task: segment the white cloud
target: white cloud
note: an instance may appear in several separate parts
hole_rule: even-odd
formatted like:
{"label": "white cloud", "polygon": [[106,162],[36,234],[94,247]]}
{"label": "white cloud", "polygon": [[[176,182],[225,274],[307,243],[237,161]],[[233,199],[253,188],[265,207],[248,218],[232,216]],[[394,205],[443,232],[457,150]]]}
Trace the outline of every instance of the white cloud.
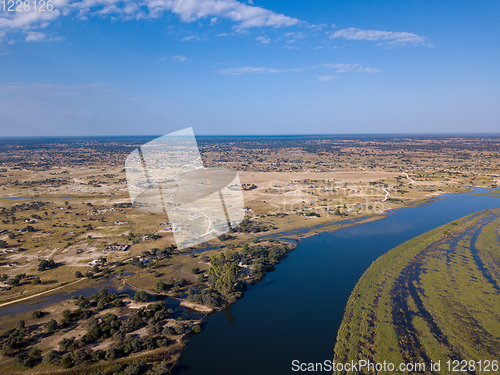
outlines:
{"label": "white cloud", "polygon": [[187,36],[181,39],[181,41],[197,41],[201,40],[201,38],[197,36],[193,35],[189,35],[191,36]]}
{"label": "white cloud", "polygon": [[267,67],[242,67],[240,68],[230,68],[219,70],[217,72],[224,75],[235,75],[252,74],[275,73],[280,73],[297,72],[302,71],[308,68],[299,68],[283,69],[279,69]]}
{"label": "white cloud", "polygon": [[280,14],[267,9],[235,0],[143,0],[139,2],[135,0],[54,0],[54,10],[42,12],[4,12],[0,18],[0,33],[23,30],[30,31],[48,26],[50,22],[62,17],[70,17],[75,16],[84,20],[95,16],[104,18],[125,20],[151,18],[160,18],[166,12],[178,15],[183,22],[191,22],[204,19],[209,19],[212,25],[222,19],[226,19],[234,23],[236,28],[240,30],[250,28],[267,26],[276,28],[296,25],[302,22],[297,19]]}
{"label": "white cloud", "polygon": [[183,55],[174,55],[176,56],[172,56],[172,58],[171,58],[173,62],[183,62],[187,60],[187,57]]}
{"label": "white cloud", "polygon": [[365,67],[359,64],[325,64],[324,67],[330,69],[334,69],[337,73],[358,72],[365,72],[370,73],[379,72],[379,70]]}
{"label": "white cloud", "polygon": [[290,38],[297,39],[304,39],[305,37],[305,35],[303,33],[299,32],[287,32],[289,33],[285,33],[285,36]]}
{"label": "white cloud", "polygon": [[397,32],[374,30],[365,30],[357,28],[348,28],[346,29],[339,30],[329,35],[331,39],[342,38],[348,40],[355,40],[374,41],[379,42],[380,45],[401,46],[410,44],[414,45],[425,44],[426,38],[413,33],[405,32]]}
{"label": "white cloud", "polygon": [[262,44],[269,44],[271,41],[271,39],[266,37],[260,36],[255,39],[260,42]]}
{"label": "white cloud", "polygon": [[300,21],[294,18],[288,17],[282,14],[278,14],[266,9],[242,3],[235,0],[144,0],[145,4],[151,15],[157,16],[166,11],[179,15],[183,21],[190,22],[206,18],[218,17],[228,19],[236,23],[238,28],[244,28],[268,26],[277,27],[297,25]]}
{"label": "white cloud", "polygon": [[44,33],[36,32],[26,32],[27,36],[25,37],[25,41],[32,41],[36,42],[41,41],[45,39],[45,35]]}
{"label": "white cloud", "polygon": [[319,76],[318,79],[319,81],[328,82],[333,80],[337,78],[334,76],[326,75],[322,75],[324,76]]}
{"label": "white cloud", "polygon": [[[309,70],[324,69],[333,69],[337,73],[360,72],[379,72],[379,70],[365,67],[359,64],[323,64],[319,65],[294,68],[282,68],[260,67],[249,67],[229,68],[218,70],[217,73],[224,75],[233,75],[240,76],[246,74],[282,73],[301,72]],[[328,77],[328,75],[324,75],[324,77]]]}

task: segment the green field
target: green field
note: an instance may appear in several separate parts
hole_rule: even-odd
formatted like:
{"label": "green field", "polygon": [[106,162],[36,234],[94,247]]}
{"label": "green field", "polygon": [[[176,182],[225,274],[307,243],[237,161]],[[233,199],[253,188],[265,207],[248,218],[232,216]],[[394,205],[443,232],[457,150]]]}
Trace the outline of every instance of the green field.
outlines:
{"label": "green field", "polygon": [[[336,363],[364,360],[374,363],[392,362],[397,366],[402,363],[426,363],[426,370],[419,373],[451,373],[446,362],[450,360],[451,368],[460,360],[459,373],[498,373],[490,363],[488,372],[484,366],[490,361],[499,361],[500,355],[500,210],[487,210],[466,217],[421,235],[393,249],[375,261],[359,280],[349,298],[334,350]],[[475,369],[467,367],[463,372],[461,361],[474,361]],[[430,371],[429,364],[441,361],[440,371]],[[365,369],[357,373],[385,373]],[[479,360],[483,369],[479,371]]]}

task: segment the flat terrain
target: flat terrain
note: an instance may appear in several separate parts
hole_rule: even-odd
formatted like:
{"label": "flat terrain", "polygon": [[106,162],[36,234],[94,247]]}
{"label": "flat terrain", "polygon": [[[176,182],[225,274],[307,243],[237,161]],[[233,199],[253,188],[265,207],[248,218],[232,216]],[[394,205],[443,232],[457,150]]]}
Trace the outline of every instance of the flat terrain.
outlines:
{"label": "flat terrain", "polygon": [[[307,235],[340,227],[332,224],[350,220],[374,220],[384,217],[387,211],[424,202],[442,194],[467,191],[471,186],[490,188],[500,185],[500,137],[418,137],[394,136],[326,137],[201,137],[197,138],[204,165],[238,169],[243,189],[246,219],[231,232],[206,244],[181,251],[176,248],[167,215],[159,215],[138,211],[130,203],[124,166],[127,155],[153,137],[40,139],[0,140],[0,310],[19,302],[28,303],[58,293],[105,287],[127,292],[128,296],[121,297],[125,308],[105,307],[122,320],[134,315],[136,303],[131,297],[132,292],[148,292],[152,299],[177,298],[182,304],[204,313],[223,307],[241,297],[246,284],[259,280],[293,249],[292,245],[280,243],[266,236],[295,229],[314,227]],[[114,340],[110,335],[92,348],[97,352],[94,359],[89,353],[84,360],[74,358],[77,351],[91,346],[61,348],[60,341],[73,336],[77,341],[87,333],[87,312],[62,325],[62,309],[79,310],[71,301],[63,301],[43,309],[43,317],[31,317],[34,308],[24,307],[25,313],[0,317],[0,328],[10,330],[20,318],[26,326],[4,337],[23,337],[9,350],[4,350],[0,362],[8,363],[10,372],[64,371],[85,372],[88,366],[100,366]],[[179,333],[155,333],[179,350],[195,322],[191,319],[178,315]],[[67,362],[39,363],[40,358],[26,362],[26,357],[33,348],[40,349],[42,358],[55,349]],[[58,328],[46,338],[40,328],[43,321],[56,320]],[[177,307],[155,323],[164,326],[183,308]],[[117,360],[125,361],[133,354],[118,351]],[[138,337],[144,333],[145,325],[142,330],[121,332]],[[147,357],[152,349],[144,349],[132,355]],[[92,305],[91,316],[100,316],[102,309]],[[145,361],[141,371],[150,370],[153,363]],[[300,234],[287,233],[287,237],[300,238]],[[175,360],[164,365],[169,369]]]}
{"label": "flat terrain", "polygon": [[[451,361],[451,368],[460,363],[457,368],[461,369],[464,361],[475,361],[475,370],[467,368],[466,373],[482,373],[477,366],[480,360],[483,367],[500,357],[500,322],[498,314],[500,310],[500,210],[487,210],[450,223],[402,244],[376,260],[363,275],[350,296],[335,347],[335,360],[341,362],[364,359],[376,363],[391,362],[397,365],[401,363],[425,363],[427,367],[425,373],[430,373],[429,364],[441,361],[441,370],[432,373],[451,373],[446,361]],[[490,364],[488,373],[495,373]]]}

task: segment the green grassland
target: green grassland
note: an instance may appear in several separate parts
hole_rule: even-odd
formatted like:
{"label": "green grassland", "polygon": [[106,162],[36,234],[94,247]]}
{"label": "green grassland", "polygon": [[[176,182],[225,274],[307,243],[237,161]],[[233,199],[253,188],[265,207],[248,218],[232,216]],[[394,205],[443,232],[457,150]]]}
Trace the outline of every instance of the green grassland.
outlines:
{"label": "green grassland", "polygon": [[[498,314],[500,310],[500,210],[487,210],[450,223],[417,237],[399,246],[377,259],[363,275],[355,287],[349,299],[341,326],[338,333],[334,356],[337,362],[368,360],[375,363],[391,362],[397,365],[401,363],[432,363],[459,360],[475,361],[498,360],[500,353],[500,322]],[[444,366],[436,373],[448,373],[448,368]],[[425,373],[431,373],[428,366]]]}

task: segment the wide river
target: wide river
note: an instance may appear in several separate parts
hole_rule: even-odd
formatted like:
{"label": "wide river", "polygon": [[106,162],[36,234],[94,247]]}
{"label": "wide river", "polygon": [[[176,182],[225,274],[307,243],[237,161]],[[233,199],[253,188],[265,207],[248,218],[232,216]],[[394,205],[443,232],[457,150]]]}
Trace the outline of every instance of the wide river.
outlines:
{"label": "wide river", "polygon": [[500,208],[500,198],[490,195],[475,195],[489,190],[476,188],[474,193],[447,195],[428,205],[396,210],[397,215],[390,215],[384,219],[331,232],[327,232],[301,240],[295,250],[258,284],[250,287],[242,299],[226,310],[215,314],[207,319],[202,333],[191,338],[180,359],[179,374],[188,375],[263,375],[294,374],[291,364],[294,359],[303,362],[321,362],[332,358],[337,333],[349,295],[359,278],[374,260],[396,246],[414,237],[439,226],[472,213],[489,208]]}

